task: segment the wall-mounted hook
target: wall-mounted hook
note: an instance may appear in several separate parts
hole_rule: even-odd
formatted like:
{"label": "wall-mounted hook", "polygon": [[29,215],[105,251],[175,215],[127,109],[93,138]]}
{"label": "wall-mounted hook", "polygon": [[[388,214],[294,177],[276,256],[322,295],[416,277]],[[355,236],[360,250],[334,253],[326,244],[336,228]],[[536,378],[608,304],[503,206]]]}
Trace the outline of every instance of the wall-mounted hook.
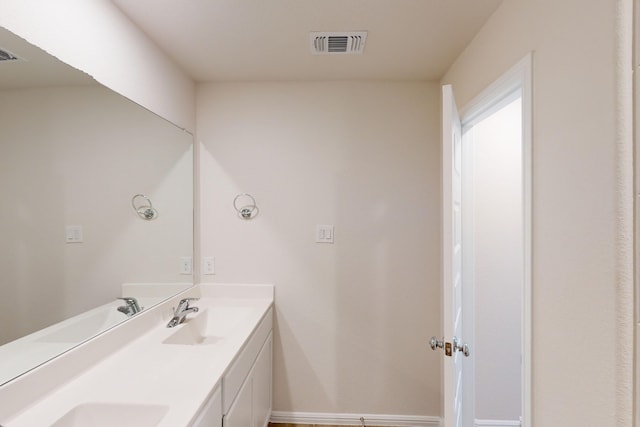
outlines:
{"label": "wall-mounted hook", "polygon": [[254,197],[247,193],[241,193],[234,198],[233,205],[238,214],[241,219],[248,220],[252,219],[259,214],[259,210],[255,201]]}
{"label": "wall-mounted hook", "polygon": [[148,196],[141,194],[137,194],[133,196],[131,201],[133,209],[138,215],[141,218],[148,221],[156,219],[159,215],[157,209],[153,208],[152,203]]}

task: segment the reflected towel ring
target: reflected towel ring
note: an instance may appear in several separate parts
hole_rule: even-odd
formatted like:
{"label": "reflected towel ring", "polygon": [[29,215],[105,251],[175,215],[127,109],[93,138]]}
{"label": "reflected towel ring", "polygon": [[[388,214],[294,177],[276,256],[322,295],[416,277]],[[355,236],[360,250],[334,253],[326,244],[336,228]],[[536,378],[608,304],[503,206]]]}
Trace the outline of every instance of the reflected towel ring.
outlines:
{"label": "reflected towel ring", "polygon": [[[254,197],[247,193],[241,193],[234,198],[233,205],[238,214],[241,219],[248,220],[252,219],[259,214],[259,209],[256,204]],[[248,204],[241,204],[239,207],[238,201],[244,199],[245,203],[248,202]]]}
{"label": "reflected towel ring", "polygon": [[[137,194],[133,196],[131,201],[133,209],[137,213],[140,218],[148,221],[153,220],[157,218],[159,214],[157,210],[153,208],[152,203],[148,196],[141,194]],[[146,204],[136,204],[136,199],[140,199],[138,198],[143,198],[146,202]],[[144,201],[140,203],[145,203]]]}

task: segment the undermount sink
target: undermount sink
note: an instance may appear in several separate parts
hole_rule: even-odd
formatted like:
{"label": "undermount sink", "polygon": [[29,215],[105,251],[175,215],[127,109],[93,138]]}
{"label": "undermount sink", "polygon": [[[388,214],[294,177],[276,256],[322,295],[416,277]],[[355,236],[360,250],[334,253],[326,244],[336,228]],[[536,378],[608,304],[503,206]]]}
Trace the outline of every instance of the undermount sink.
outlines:
{"label": "undermount sink", "polygon": [[187,319],[184,323],[176,327],[177,331],[162,342],[165,344],[192,345],[213,345],[224,339],[232,330],[240,322],[253,310],[249,307],[235,306],[216,306],[203,309],[195,316]]}
{"label": "undermount sink", "polygon": [[204,310],[196,316],[187,320],[181,325],[177,327],[178,330],[165,340],[162,342],[165,344],[192,345],[211,345],[216,343],[223,338],[207,331],[209,317],[209,310]]}
{"label": "undermount sink", "polygon": [[152,427],[158,425],[169,409],[167,406],[159,405],[145,405],[110,403],[85,403],[75,407],[53,424],[52,427],[84,427],[88,426],[95,427]]}

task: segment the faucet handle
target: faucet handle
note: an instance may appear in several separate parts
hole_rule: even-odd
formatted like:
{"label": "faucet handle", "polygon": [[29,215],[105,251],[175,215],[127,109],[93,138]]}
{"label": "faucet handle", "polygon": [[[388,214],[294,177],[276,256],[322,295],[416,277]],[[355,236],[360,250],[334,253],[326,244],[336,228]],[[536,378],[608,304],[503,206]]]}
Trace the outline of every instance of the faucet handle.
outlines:
{"label": "faucet handle", "polygon": [[[175,316],[176,315],[177,315],[185,310],[187,310],[191,308],[189,304],[191,301],[195,301],[199,299],[200,298],[192,297],[187,297],[189,298],[184,298],[179,301],[178,306],[173,308]],[[198,310],[193,310],[196,311]]]}
{"label": "faucet handle", "polygon": [[124,306],[118,307],[118,311],[127,314],[129,317],[139,312],[143,309],[139,304],[136,298],[132,297],[118,297],[117,299],[123,300],[127,304]]}

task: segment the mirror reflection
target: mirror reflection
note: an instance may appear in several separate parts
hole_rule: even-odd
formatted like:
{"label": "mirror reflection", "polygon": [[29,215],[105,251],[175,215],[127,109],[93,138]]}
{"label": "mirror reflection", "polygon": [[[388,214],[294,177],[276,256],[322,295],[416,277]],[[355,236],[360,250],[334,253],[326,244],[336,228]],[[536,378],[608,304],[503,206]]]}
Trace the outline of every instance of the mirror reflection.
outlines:
{"label": "mirror reflection", "polygon": [[[93,81],[89,76],[66,65],[0,27],[0,49],[10,52],[19,59],[0,61],[0,233],[0,271],[2,275],[0,309],[0,385],[66,350],[182,290],[193,283],[190,267],[193,248],[193,151],[192,136],[152,113]],[[133,197],[140,193],[149,199],[156,213],[152,218],[142,218],[132,204]]]}

